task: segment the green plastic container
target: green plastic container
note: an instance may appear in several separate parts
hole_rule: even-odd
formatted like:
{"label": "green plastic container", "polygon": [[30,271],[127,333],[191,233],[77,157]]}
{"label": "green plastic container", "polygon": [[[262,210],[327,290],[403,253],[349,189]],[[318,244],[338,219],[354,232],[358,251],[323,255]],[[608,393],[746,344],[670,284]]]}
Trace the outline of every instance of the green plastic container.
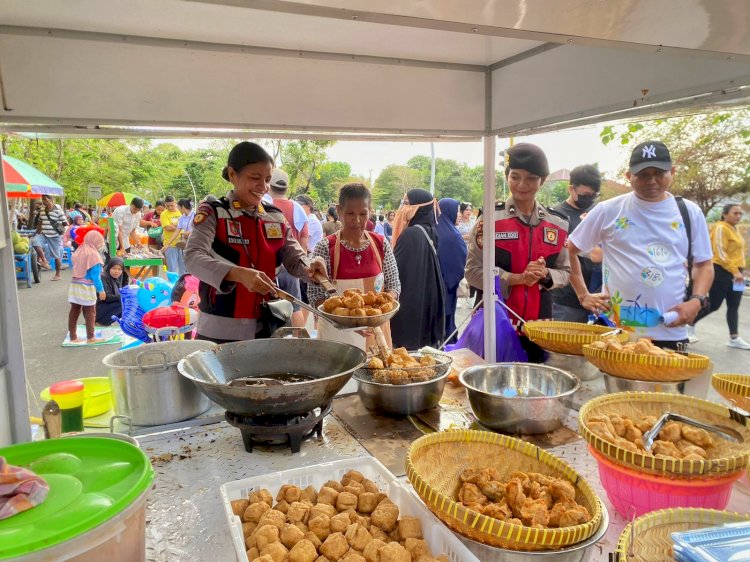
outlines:
{"label": "green plastic container", "polygon": [[0,560],[79,560],[136,561],[145,559],[145,500],[155,475],[147,456],[138,448],[124,441],[106,438],[80,438],[72,437],[16,445],[0,449],[0,454],[12,465],[27,467],[46,480],[51,488],[45,502],[32,509],[0,522]]}

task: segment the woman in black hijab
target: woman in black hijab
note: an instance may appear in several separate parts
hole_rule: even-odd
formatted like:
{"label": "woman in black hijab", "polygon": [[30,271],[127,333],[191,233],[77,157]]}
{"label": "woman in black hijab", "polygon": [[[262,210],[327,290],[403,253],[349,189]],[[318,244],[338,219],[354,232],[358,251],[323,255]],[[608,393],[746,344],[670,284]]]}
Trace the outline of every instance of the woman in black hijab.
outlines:
{"label": "woman in black hijab", "polygon": [[122,316],[122,306],[120,296],[120,290],[124,284],[128,284],[128,277],[124,270],[123,260],[118,257],[112,257],[105,265],[101,276],[102,282],[106,296],[104,300],[97,302],[96,309],[96,323],[107,327],[113,323],[112,316]]}
{"label": "woman in black hijab", "polygon": [[437,221],[438,210],[434,196],[424,189],[412,189],[407,193],[405,203],[397,213],[393,232],[392,243],[401,281],[400,310],[391,321],[391,331],[394,347],[405,347],[411,351],[426,346],[439,347],[445,336],[445,292],[437,252],[438,244]]}

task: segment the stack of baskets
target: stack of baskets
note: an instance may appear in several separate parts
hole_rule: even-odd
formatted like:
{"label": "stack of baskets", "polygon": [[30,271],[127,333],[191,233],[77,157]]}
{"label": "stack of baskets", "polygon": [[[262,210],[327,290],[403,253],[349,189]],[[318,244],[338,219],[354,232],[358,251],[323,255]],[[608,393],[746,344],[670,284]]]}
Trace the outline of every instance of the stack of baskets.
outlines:
{"label": "stack of baskets", "polygon": [[636,519],[627,525],[620,536],[614,556],[613,562],[674,562],[671,533],[716,526],[725,524],[750,520],[750,515],[746,515],[708,509],[679,508],[673,509],[658,510]]}
{"label": "stack of baskets", "polygon": [[[543,450],[527,442],[491,432],[462,430],[436,433],[424,436],[413,443],[407,455],[407,476],[419,496],[433,513],[452,529],[462,536],[489,546],[522,551],[542,551],[563,548],[584,541],[601,532],[606,513],[601,502],[589,484],[567,464]],[[461,484],[460,475],[467,468],[495,468],[504,477],[515,471],[536,472],[566,479],[575,485],[577,501],[586,507],[592,519],[584,524],[562,528],[534,528],[513,524],[486,516],[464,506],[457,499]]]}
{"label": "stack of baskets", "polygon": [[[637,516],[657,509],[673,507],[690,507],[722,509],[727,505],[733,484],[741,475],[749,461],[750,447],[750,419],[721,405],[692,397],[663,393],[624,392],[602,396],[587,402],[581,409],[579,415],[579,431],[589,444],[591,453],[597,461],[601,480],[610,500],[621,515],[627,519],[634,509]],[[588,423],[590,416],[617,414],[635,419],[648,415],[658,418],[667,412],[673,412],[710,424],[732,428],[743,436],[743,443],[734,443],[714,435],[714,443],[706,460],[687,460],[659,457],[629,450],[601,438],[590,430]]]}
{"label": "stack of baskets", "polygon": [[[528,321],[524,326],[524,332],[529,339],[544,349],[551,352],[569,355],[584,355],[583,347],[600,339],[602,335],[614,329],[610,327],[571,322],[547,320]],[[626,332],[621,332],[616,336],[621,343],[628,342],[629,336]]]}

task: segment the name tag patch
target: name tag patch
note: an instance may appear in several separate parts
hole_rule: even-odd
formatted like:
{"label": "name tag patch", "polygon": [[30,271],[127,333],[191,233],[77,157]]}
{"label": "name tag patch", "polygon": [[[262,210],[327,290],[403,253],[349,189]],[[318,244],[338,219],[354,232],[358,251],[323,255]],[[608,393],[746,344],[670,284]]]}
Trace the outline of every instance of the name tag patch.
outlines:
{"label": "name tag patch", "polygon": [[495,232],[495,240],[519,240],[519,232],[515,231],[505,231],[501,232]]}
{"label": "name tag patch", "polygon": [[225,219],[227,232],[227,242],[231,244],[245,244],[250,241],[243,240],[243,238],[241,227],[241,223],[232,219]]}
{"label": "name tag patch", "polygon": [[283,237],[283,233],[281,225],[277,223],[264,223],[265,234],[267,239],[279,239]]}
{"label": "name tag patch", "polygon": [[544,230],[544,242],[552,245],[556,245],[558,240],[558,233],[557,229],[553,228],[545,227]]}

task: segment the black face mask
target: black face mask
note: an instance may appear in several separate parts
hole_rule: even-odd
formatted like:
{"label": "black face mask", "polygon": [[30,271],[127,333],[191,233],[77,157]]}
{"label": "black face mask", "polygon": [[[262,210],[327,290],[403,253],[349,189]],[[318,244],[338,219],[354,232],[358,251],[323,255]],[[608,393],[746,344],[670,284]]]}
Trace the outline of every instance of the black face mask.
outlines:
{"label": "black face mask", "polygon": [[595,202],[597,198],[597,194],[590,194],[582,195],[578,194],[576,201],[576,206],[581,209],[587,209],[592,206]]}

